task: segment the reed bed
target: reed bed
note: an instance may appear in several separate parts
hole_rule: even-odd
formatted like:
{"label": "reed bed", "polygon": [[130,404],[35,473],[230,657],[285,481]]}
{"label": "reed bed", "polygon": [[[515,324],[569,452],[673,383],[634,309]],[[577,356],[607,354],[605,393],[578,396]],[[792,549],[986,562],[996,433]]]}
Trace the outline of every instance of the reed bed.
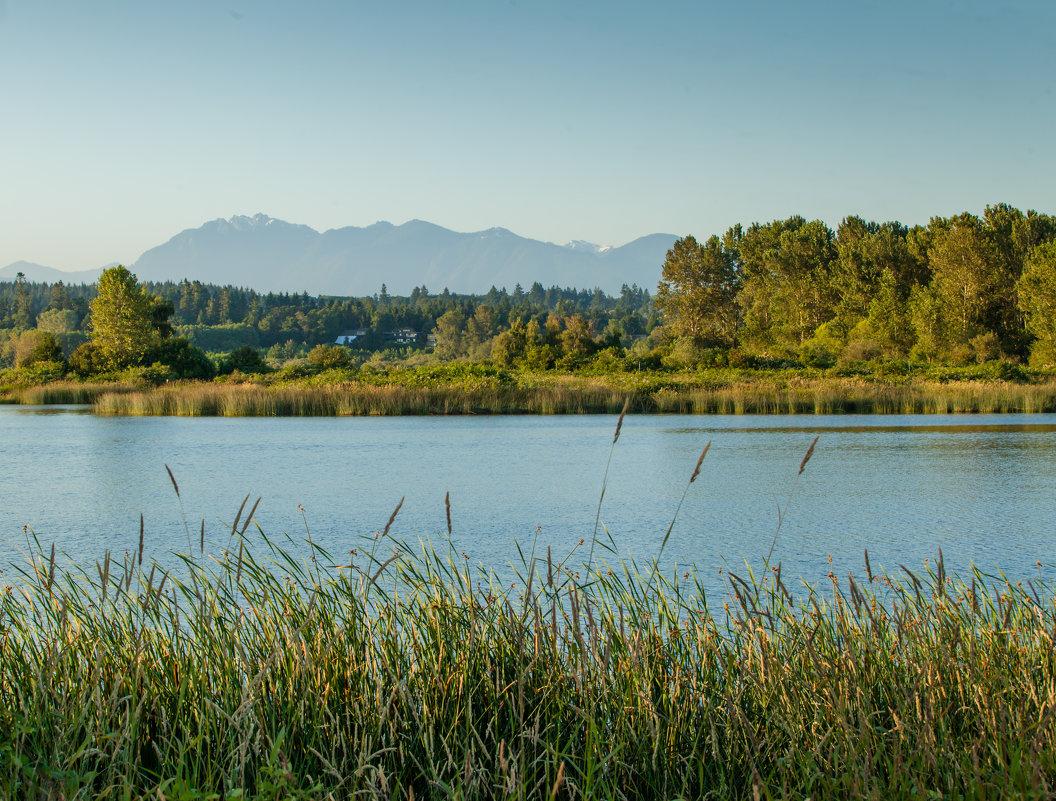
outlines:
{"label": "reed bed", "polygon": [[707,376],[693,375],[659,381],[630,378],[559,376],[544,379],[529,375],[509,385],[482,385],[470,382],[424,384],[404,383],[382,384],[350,382],[329,385],[175,384],[144,391],[98,392],[95,401],[95,412],[102,415],[270,416],[419,415],[446,414],[566,414],[618,412],[628,396],[635,412],[704,414],[975,413],[1032,413],[1056,411],[1056,381],[1036,384],[975,381],[949,382],[914,380],[897,382],[829,377],[780,379],[771,377],[710,383]]}
{"label": "reed bed", "polygon": [[28,405],[65,404],[76,404],[85,405],[94,403],[99,397],[105,394],[118,395],[142,390],[142,385],[129,383],[61,381],[11,390],[7,395],[7,399],[11,402]]}
{"label": "reed bed", "polygon": [[329,386],[199,385],[168,386],[149,391],[124,394],[104,394],[95,403],[94,412],[101,415],[264,416],[335,416],[533,413],[550,414],[601,412],[619,412],[626,395],[616,388],[603,387],[574,390],[563,387],[535,390],[516,387],[485,388],[455,385],[420,386],[401,384],[345,384]]}
{"label": "reed bed", "polygon": [[143,548],[83,570],[37,547],[0,601],[0,795],[5,798],[404,798],[408,799],[649,798],[1051,798],[1056,780],[1056,620],[1051,586],[973,573],[964,580],[947,574],[940,556],[933,569],[887,576],[870,570],[817,588],[788,588],[777,564],[730,577],[728,599],[708,599],[694,572],[663,576],[656,567],[575,563],[576,548],[563,558],[527,553],[507,583],[455,556],[383,534],[339,558],[316,546],[247,535],[239,512],[228,551],[185,556],[177,573],[143,564]]}

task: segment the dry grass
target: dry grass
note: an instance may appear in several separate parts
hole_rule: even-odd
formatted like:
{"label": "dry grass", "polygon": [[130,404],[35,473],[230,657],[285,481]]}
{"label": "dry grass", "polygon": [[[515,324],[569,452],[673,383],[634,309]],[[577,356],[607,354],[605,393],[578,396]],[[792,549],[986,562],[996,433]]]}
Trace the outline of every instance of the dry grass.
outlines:
{"label": "dry grass", "polygon": [[101,396],[105,394],[117,395],[142,390],[142,385],[128,383],[63,381],[16,389],[8,393],[8,400],[15,403],[30,405],[63,404],[92,404]]}
{"label": "dry grass", "polygon": [[1056,411],[1056,382],[1037,384],[972,381],[949,383],[917,380],[894,383],[845,378],[795,379],[761,378],[708,384],[699,376],[684,376],[677,380],[637,382],[626,377],[528,376],[516,383],[500,386],[454,383],[421,384],[407,383],[382,384],[349,382],[323,386],[238,384],[177,384],[146,391],[99,394],[95,402],[95,413],[106,415],[261,416],[300,416],[476,414],[552,414],[617,413],[628,396],[635,412],[696,414],[973,413],[1031,413]]}

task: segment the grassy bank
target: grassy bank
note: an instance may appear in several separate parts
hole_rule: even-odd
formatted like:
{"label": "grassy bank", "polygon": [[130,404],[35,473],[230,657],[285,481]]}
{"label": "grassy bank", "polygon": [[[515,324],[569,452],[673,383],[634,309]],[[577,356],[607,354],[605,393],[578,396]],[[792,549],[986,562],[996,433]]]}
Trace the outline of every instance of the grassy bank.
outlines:
{"label": "grassy bank", "polygon": [[937,413],[1031,413],[1056,411],[1056,379],[1032,383],[985,381],[945,382],[912,378],[896,380],[769,375],[724,377],[701,374],[593,377],[568,375],[525,374],[503,383],[438,382],[434,383],[341,381],[328,384],[175,384],[140,392],[100,393],[95,402],[95,413],[106,415],[285,416],[395,415],[406,414],[568,414],[617,412],[628,396],[633,410],[640,413],[730,414]]}
{"label": "grassy bank", "polygon": [[669,577],[624,566],[592,570],[576,557],[527,556],[515,581],[501,585],[457,558],[445,558],[384,536],[336,559],[318,548],[300,560],[269,540],[234,537],[230,552],[188,557],[181,579],[141,565],[141,550],[85,570],[63,568],[52,553],[36,553],[0,603],[0,794],[5,798],[704,798],[793,798],[1050,797],[1056,777],[1056,664],[1052,588],[946,575],[940,558],[936,572],[837,579],[811,592],[784,586],[778,569],[730,578],[728,605],[705,596],[693,573]]}
{"label": "grassy bank", "polygon": [[144,385],[127,382],[102,382],[58,381],[33,386],[0,388],[0,402],[33,405],[56,404],[93,404],[104,394],[114,395],[145,390]]}

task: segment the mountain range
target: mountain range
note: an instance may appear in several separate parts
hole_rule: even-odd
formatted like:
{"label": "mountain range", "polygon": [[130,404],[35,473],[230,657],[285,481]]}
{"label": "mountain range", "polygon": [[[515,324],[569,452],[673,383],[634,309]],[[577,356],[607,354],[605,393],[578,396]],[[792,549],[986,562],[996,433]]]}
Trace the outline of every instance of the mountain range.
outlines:
{"label": "mountain range", "polygon": [[[521,237],[502,227],[464,234],[415,219],[399,226],[383,221],[364,227],[350,226],[321,232],[260,214],[213,220],[195,229],[187,229],[141,255],[129,268],[141,281],[191,280],[248,287],[261,292],[307,292],[311,294],[366,295],[378,292],[383,283],[390,294],[407,294],[418,285],[435,292],[445,288],[461,293],[484,293],[492,286],[513,289],[516,284],[588,288],[617,294],[623,284],[635,284],[651,290],[659,279],[663,260],[676,237],[670,234],[650,234],[619,247],[599,246],[579,240],[562,245]],[[10,280],[20,270],[32,281],[93,282],[101,270],[67,273],[27,262],[17,262],[0,270],[0,280]]]}

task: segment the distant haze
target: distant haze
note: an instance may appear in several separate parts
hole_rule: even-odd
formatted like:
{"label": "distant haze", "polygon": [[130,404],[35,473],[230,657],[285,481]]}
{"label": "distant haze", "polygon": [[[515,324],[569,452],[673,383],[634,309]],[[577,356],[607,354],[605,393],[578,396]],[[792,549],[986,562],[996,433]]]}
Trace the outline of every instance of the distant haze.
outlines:
{"label": "distant haze", "polygon": [[[383,283],[391,294],[407,294],[418,285],[436,293],[445,288],[462,293],[485,293],[491,286],[513,289],[518,282],[526,289],[535,281],[546,287],[600,288],[614,294],[625,284],[635,284],[652,291],[659,279],[664,256],[677,237],[672,234],[649,234],[617,248],[576,240],[563,246],[522,237],[502,227],[462,234],[418,219],[397,226],[384,221],[365,227],[350,226],[319,232],[312,228],[259,214],[214,220],[175,235],[166,242],[146,251],[129,267],[142,281],[190,280],[242,286],[265,292],[307,292],[311,294],[362,295],[378,293]],[[10,279],[21,270],[30,280],[80,282],[94,280],[100,270],[68,274],[28,262],[17,262],[0,270],[0,278]]]}

